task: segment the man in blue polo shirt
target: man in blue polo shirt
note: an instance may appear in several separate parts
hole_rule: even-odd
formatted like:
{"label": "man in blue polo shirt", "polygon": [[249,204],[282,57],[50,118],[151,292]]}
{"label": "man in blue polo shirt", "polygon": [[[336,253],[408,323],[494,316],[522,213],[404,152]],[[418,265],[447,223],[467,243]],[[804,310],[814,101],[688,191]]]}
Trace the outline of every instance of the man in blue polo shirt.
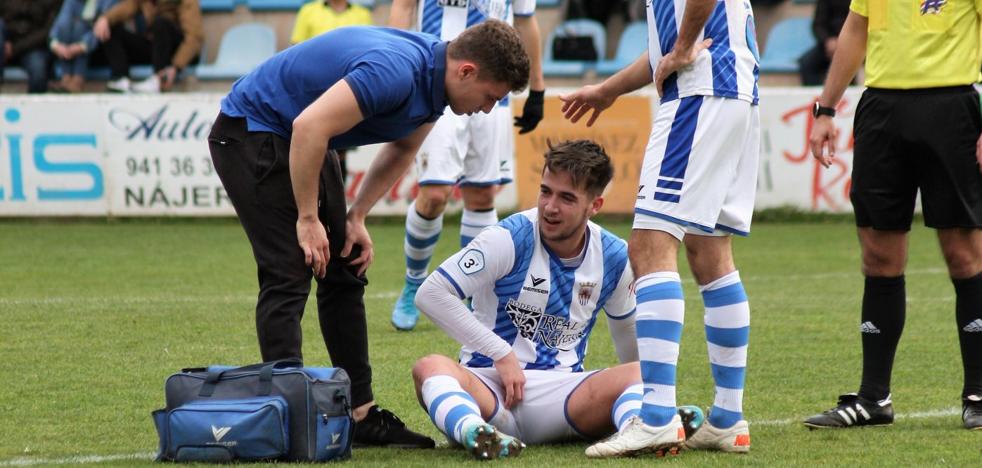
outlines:
{"label": "man in blue polo shirt", "polygon": [[[427,133],[447,105],[456,114],[488,113],[507,93],[526,87],[530,62],[516,31],[501,21],[489,21],[469,29],[449,43],[433,36],[384,28],[350,27],[329,32],[279,53],[236,82],[224,100],[208,141],[215,167],[253,247],[260,288],[256,310],[257,330],[263,361],[301,356],[301,322],[312,276],[316,277],[319,323],[333,365],[346,369],[351,378],[356,444],[432,448],[433,440],[407,429],[396,416],[373,403],[364,302],[365,271],[373,261],[372,241],[363,222],[368,211],[408,168]],[[342,148],[387,142],[374,160],[351,207],[347,209],[337,156],[329,148]]]}

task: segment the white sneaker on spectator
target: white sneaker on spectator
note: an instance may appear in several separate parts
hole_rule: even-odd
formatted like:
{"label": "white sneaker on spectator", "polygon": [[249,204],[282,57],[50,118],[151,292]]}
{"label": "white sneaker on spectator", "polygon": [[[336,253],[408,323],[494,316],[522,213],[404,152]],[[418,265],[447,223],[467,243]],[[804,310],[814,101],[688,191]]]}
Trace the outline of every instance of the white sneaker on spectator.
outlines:
{"label": "white sneaker on spectator", "polygon": [[108,91],[120,93],[127,93],[131,92],[131,83],[128,77],[124,77],[126,76],[113,80],[111,80],[106,83],[106,87]]}
{"label": "white sneaker on spectator", "polygon": [[154,74],[144,80],[133,84],[131,89],[134,93],[143,94],[160,94],[160,78],[155,74]]}
{"label": "white sneaker on spectator", "polygon": [[646,425],[639,416],[634,416],[621,430],[610,437],[587,448],[585,453],[588,458],[602,458],[634,456],[645,453],[653,453],[657,456],[676,455],[685,442],[685,433],[679,416],[675,415],[669,423],[664,426],[656,427]]}
{"label": "white sneaker on spectator", "polygon": [[725,429],[716,428],[707,420],[685,443],[686,447],[690,449],[716,450],[733,453],[746,453],[750,451],[750,437],[748,423],[744,420],[740,420],[732,427]]}

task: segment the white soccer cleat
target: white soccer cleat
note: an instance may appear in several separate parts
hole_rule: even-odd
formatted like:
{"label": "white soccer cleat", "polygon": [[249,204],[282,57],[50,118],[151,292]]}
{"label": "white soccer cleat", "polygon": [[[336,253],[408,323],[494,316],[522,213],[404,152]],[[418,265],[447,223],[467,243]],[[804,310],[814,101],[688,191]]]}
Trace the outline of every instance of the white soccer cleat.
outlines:
{"label": "white soccer cleat", "polygon": [[733,453],[748,453],[750,450],[750,440],[749,427],[746,420],[740,420],[732,427],[725,429],[718,429],[707,421],[685,442],[686,447],[690,449],[716,450]]}
{"label": "white soccer cleat", "polygon": [[675,415],[667,425],[656,427],[644,424],[639,416],[633,416],[621,430],[610,437],[587,448],[585,452],[587,457],[594,458],[628,457],[648,453],[653,453],[657,456],[676,455],[685,443],[685,431],[679,416]]}

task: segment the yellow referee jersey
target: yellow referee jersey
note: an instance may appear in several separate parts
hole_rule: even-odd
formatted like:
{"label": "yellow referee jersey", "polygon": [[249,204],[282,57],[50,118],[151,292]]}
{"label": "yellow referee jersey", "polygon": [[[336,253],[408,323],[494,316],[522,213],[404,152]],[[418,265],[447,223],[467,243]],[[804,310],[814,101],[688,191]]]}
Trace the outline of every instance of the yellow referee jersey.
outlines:
{"label": "yellow referee jersey", "polygon": [[868,19],[868,35],[866,57],[866,86],[893,89],[909,89],[964,85],[976,82],[980,72],[980,14],[982,10],[982,0],[852,0],[850,10]]}
{"label": "yellow referee jersey", "polygon": [[365,25],[372,25],[371,12],[365,7],[350,3],[347,9],[340,13],[336,12],[322,0],[314,0],[302,6],[298,12],[295,25],[290,40],[291,44],[299,43],[333,29],[346,26]]}

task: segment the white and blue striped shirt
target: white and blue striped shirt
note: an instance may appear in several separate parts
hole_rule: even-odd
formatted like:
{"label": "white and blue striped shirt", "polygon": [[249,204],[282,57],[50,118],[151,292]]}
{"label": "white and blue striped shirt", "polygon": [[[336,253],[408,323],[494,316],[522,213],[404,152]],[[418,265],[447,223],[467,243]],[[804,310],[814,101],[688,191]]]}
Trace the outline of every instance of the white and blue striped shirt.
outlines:
{"label": "white and blue striped shirt", "polygon": [[[518,213],[483,231],[465,248],[444,262],[436,271],[452,284],[459,298],[473,297],[474,318],[507,343],[525,369],[552,370],[570,372],[582,372],[588,337],[602,308],[612,320],[623,320],[634,316],[635,297],[632,291],[633,277],[628,261],[626,242],[593,223],[588,223],[587,238],[581,261],[569,267],[545,246],[539,236],[536,208]],[[460,354],[460,363],[470,367],[492,367],[492,359],[464,345]]]}
{"label": "white and blue striped shirt", "polygon": [[435,35],[446,41],[454,39],[466,28],[484,21],[488,18],[497,19],[512,24],[514,16],[530,16],[534,14],[535,6],[535,0],[419,0],[417,15],[418,21],[417,30]]}
{"label": "white and blue striped shirt", "polygon": [[[712,38],[712,45],[700,53],[692,67],[679,72],[665,80],[662,103],[683,97],[699,95],[739,99],[757,104],[758,98],[759,57],[752,9],[749,0],[717,0],[716,7],[706,24],[702,36],[697,39],[697,43],[706,38]],[[651,69],[655,70],[660,59],[672,50],[678,37],[678,30],[682,21],[686,0],[647,0],[648,47]]]}

